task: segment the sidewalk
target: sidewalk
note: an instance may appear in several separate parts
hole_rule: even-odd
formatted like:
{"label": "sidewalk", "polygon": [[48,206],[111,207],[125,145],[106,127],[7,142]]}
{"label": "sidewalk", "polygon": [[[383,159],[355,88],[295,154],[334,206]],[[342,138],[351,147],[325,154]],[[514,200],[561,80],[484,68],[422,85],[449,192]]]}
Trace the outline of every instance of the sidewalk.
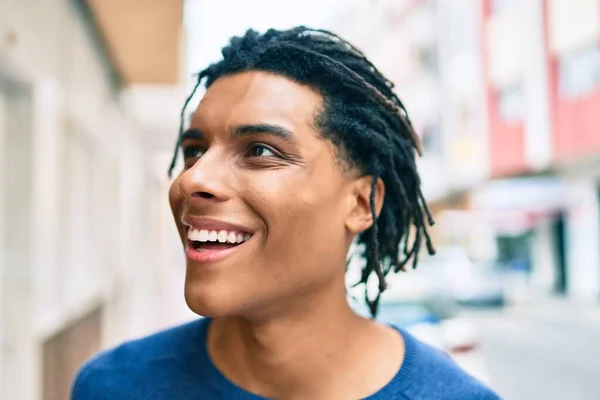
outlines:
{"label": "sidewalk", "polygon": [[510,305],[506,307],[504,312],[517,316],[526,317],[531,317],[542,320],[555,321],[557,320],[590,326],[600,331],[600,301],[595,303],[589,302],[584,302],[567,298],[553,297],[548,296],[531,298],[518,305]]}

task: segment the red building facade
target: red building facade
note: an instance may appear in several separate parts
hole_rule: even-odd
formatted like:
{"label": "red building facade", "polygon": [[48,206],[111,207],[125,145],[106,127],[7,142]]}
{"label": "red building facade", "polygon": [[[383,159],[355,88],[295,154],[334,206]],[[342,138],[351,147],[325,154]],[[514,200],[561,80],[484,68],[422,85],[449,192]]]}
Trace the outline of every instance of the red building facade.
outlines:
{"label": "red building facade", "polygon": [[[540,168],[573,162],[600,154],[600,1],[596,0],[535,0],[528,2],[484,0],[482,9],[483,65],[486,78],[486,93],[491,177],[503,177],[531,172],[535,168],[529,156],[539,137],[549,139],[550,156],[547,164]],[[545,110],[548,128],[546,133],[527,128],[527,118],[534,118],[528,102],[528,82],[536,72],[527,71],[527,65],[531,66],[531,48],[543,54],[543,63],[539,64],[537,71],[544,76],[547,106]],[[540,16],[531,14],[531,3],[538,1]],[[529,35],[536,28],[542,31],[539,36]],[[536,24],[534,18],[539,18],[541,24]]]}

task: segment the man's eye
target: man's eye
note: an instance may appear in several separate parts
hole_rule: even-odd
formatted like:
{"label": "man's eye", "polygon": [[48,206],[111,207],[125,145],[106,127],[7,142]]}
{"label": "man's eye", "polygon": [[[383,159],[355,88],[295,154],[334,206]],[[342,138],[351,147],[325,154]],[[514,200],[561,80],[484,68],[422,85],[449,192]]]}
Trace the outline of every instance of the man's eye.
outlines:
{"label": "man's eye", "polygon": [[185,160],[192,158],[197,158],[201,157],[204,154],[205,150],[199,147],[187,147],[183,149],[183,155]]}
{"label": "man's eye", "polygon": [[249,157],[276,157],[277,155],[274,150],[270,149],[268,146],[257,144],[255,144],[250,147],[248,154]]}

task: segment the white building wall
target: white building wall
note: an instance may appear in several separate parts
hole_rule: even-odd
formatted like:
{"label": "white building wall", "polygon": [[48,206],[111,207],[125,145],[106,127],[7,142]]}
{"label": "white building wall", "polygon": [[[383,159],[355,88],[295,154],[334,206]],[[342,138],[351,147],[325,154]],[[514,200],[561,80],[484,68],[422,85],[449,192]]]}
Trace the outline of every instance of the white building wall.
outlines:
{"label": "white building wall", "polygon": [[531,285],[536,294],[547,295],[552,293],[556,284],[558,264],[558,250],[554,239],[552,229],[552,222],[548,220],[542,223],[533,230],[531,248],[532,266]]}
{"label": "white building wall", "polygon": [[481,29],[482,3],[469,0],[441,1],[437,0],[436,5],[436,18],[438,47],[439,91],[439,109],[441,121],[441,139],[444,162],[443,172],[440,179],[446,181],[450,190],[456,191],[475,186],[485,181],[489,176],[489,156],[484,86],[484,74],[481,56],[483,47]]}
{"label": "white building wall", "polygon": [[538,170],[547,167],[551,161],[552,155],[552,140],[550,123],[549,88],[549,82],[545,49],[544,26],[544,9],[543,0],[530,0],[521,4],[524,21],[527,21],[524,27],[525,35],[528,39],[523,41],[523,53],[524,65],[523,83],[525,94],[525,151],[527,163],[534,169]]}
{"label": "white building wall", "polygon": [[596,174],[591,170],[586,173],[580,173],[567,178],[568,211],[567,216],[567,236],[566,240],[567,250],[568,285],[567,289],[570,296],[577,300],[586,301],[597,301],[600,297],[600,208],[598,196],[598,182],[600,182],[600,170],[596,170]]}
{"label": "white building wall", "polygon": [[[116,87],[107,62],[75,1],[61,0],[0,0],[0,105],[4,105],[7,91],[3,91],[2,81],[15,85],[31,96],[29,107],[21,120],[26,123],[11,131],[4,131],[0,114],[0,154],[12,153],[10,159],[21,163],[12,165],[8,175],[14,183],[0,182],[0,220],[0,398],[31,400],[42,398],[42,348],[44,341],[99,305],[104,305],[103,344],[108,345],[155,330],[174,319],[163,305],[167,297],[172,305],[174,281],[182,278],[182,273],[172,274],[162,265],[171,253],[157,245],[157,240],[174,231],[167,223],[166,183],[157,192],[154,178],[145,170],[144,135]],[[143,246],[144,240],[153,241],[153,245]],[[8,193],[16,185],[20,191]],[[15,238],[22,239],[17,247]]]}
{"label": "white building wall", "polygon": [[[3,210],[5,210],[5,202],[4,197],[1,193],[3,192],[5,185],[5,181],[2,173],[0,172],[0,256],[0,289],[4,287],[6,279],[5,274],[5,258],[6,258],[3,245],[5,242],[5,229],[1,228],[6,224]],[[7,109],[7,102],[5,96],[0,95],[0,171],[1,171],[5,170],[5,161],[6,157],[4,156],[6,147],[5,142],[6,129],[5,129]],[[0,321],[4,321],[4,315],[5,301],[4,296],[0,295]],[[0,351],[0,377],[5,376],[3,361],[4,359],[3,351]],[[4,329],[0,324],[0,347],[6,342]],[[1,394],[3,385],[0,380],[0,392]]]}
{"label": "white building wall", "polygon": [[5,105],[3,118],[2,151],[0,162],[2,207],[0,211],[2,215],[0,251],[0,294],[2,298],[0,302],[0,333],[1,345],[0,360],[2,372],[0,376],[0,395],[4,395],[6,388],[15,387],[23,384],[20,380],[21,367],[30,364],[34,349],[30,347],[20,347],[21,340],[28,340],[31,335],[31,321],[25,317],[32,314],[33,304],[30,293],[31,244],[28,238],[29,230],[29,210],[31,206],[31,188],[26,179],[31,176],[31,166],[28,162],[32,138],[28,135],[15,135],[11,132],[18,126],[29,132],[28,125],[30,97],[27,91],[8,83],[4,80],[0,80],[0,97]]}

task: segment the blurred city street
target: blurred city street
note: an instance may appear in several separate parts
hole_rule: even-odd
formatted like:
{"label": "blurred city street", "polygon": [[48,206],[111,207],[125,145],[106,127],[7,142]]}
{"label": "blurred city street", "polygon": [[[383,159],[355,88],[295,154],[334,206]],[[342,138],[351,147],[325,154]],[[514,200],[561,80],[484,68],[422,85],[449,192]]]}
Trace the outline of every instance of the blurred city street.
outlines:
{"label": "blurred city street", "polygon": [[502,310],[467,312],[475,319],[481,334],[483,352],[486,357],[493,387],[504,398],[512,400],[531,400],[535,399],[554,400],[574,399],[581,400],[597,400],[600,396],[600,307],[579,306],[562,301],[543,301],[534,305],[509,308]]}

